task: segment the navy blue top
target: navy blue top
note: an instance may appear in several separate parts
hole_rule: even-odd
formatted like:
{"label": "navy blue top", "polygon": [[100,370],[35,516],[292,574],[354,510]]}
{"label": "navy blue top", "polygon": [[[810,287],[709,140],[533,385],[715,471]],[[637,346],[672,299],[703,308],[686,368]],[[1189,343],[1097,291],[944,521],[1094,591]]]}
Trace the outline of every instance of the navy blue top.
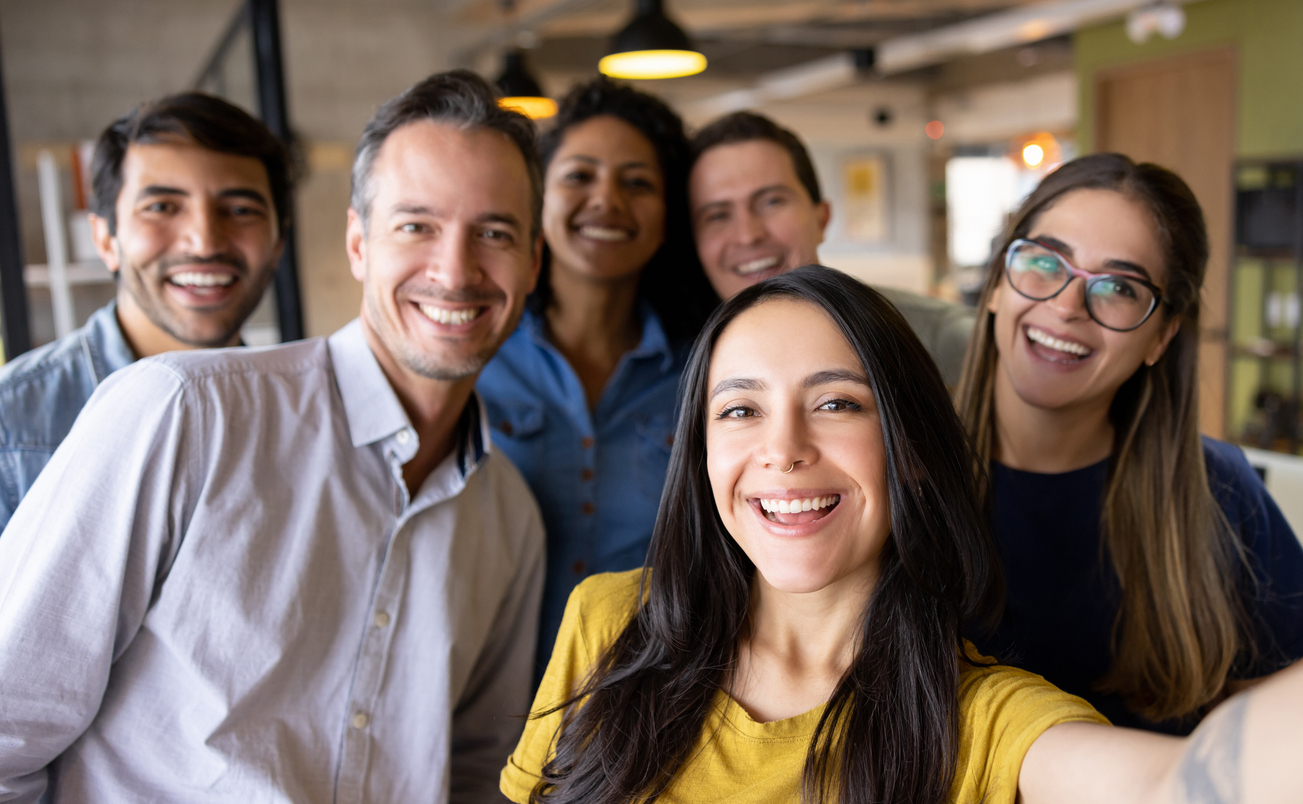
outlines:
{"label": "navy blue top", "polygon": [[[1002,661],[1040,674],[1063,690],[1083,697],[1117,725],[1176,734],[1190,733],[1196,721],[1153,723],[1126,709],[1119,696],[1097,693],[1092,686],[1107,672],[1111,661],[1111,633],[1120,605],[1119,579],[1101,549],[1100,519],[1108,468],[1108,460],[1063,474],[1043,474],[1012,469],[992,461],[994,504],[991,523],[1003,565],[1006,587],[1006,610],[994,637],[976,641]],[[1252,666],[1237,668],[1237,677],[1252,678],[1268,674],[1303,656],[1303,548],[1239,448],[1205,437],[1204,452],[1213,494],[1246,546],[1257,587],[1246,576],[1239,585],[1255,627],[1256,644],[1261,656]]]}
{"label": "navy blue top", "polygon": [[583,578],[596,573],[625,571],[644,565],[666,475],[675,426],[678,383],[691,345],[670,343],[651,305],[642,304],[636,309],[642,324],[641,343],[622,357],[592,411],[576,372],[546,337],[542,317],[527,309],[520,325],[482,372],[476,387],[488,410],[494,445],[517,465],[538,501],[547,534],[547,569],[538,640],[538,678],[551,653],[570,592]]}

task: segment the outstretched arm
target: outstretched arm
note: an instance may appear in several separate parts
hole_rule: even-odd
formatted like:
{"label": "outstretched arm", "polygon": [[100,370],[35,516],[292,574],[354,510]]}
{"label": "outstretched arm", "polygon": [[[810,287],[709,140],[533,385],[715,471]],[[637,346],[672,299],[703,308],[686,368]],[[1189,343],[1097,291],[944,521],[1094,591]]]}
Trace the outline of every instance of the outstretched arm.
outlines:
{"label": "outstretched arm", "polygon": [[1297,665],[1220,704],[1188,738],[1180,739],[1131,730],[1076,723],[1061,724],[1046,731],[1026,753],[1019,779],[1019,798],[1024,804],[1094,802],[1158,802],[1170,804],[1292,804],[1303,801],[1303,777],[1297,770],[1303,751],[1303,665]]}

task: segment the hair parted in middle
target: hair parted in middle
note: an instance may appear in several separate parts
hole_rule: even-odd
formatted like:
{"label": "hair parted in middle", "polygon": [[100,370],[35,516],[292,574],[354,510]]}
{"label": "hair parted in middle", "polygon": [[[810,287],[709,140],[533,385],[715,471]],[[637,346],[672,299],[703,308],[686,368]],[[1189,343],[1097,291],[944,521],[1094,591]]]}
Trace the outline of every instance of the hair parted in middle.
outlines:
{"label": "hair parted in middle", "polygon": [[431,75],[381,105],[364,129],[357,147],[352,171],[350,205],[360,217],[364,227],[368,227],[373,197],[370,185],[371,172],[377,155],[389,135],[402,126],[421,121],[441,123],[467,130],[490,130],[503,134],[518,148],[524,160],[530,184],[531,212],[530,233],[533,240],[541,230],[542,198],[542,170],[538,154],[536,130],[532,121],[520,113],[499,107],[493,87],[486,80],[472,71],[460,69]]}
{"label": "hair parted in middle", "polygon": [[1100,690],[1121,695],[1131,709],[1154,721],[1192,716],[1220,696],[1231,671],[1253,649],[1236,583],[1245,561],[1244,549],[1210,490],[1199,427],[1198,392],[1199,296],[1210,250],[1203,215],[1194,193],[1178,175],[1153,163],[1136,163],[1122,154],[1091,154],[1068,162],[1046,176],[1015,213],[989,263],[958,394],[958,407],[973,441],[985,506],[993,504],[986,471],[995,446],[995,381],[999,358],[994,338],[995,315],[987,307],[1003,277],[1005,254],[1014,240],[1028,238],[1039,216],[1068,193],[1085,189],[1114,191],[1141,204],[1148,212],[1164,259],[1162,301],[1157,312],[1166,321],[1179,320],[1179,329],[1153,367],[1142,364],[1118,390],[1108,413],[1115,433],[1101,518],[1102,539],[1121,584],[1122,598],[1113,638],[1113,662]]}
{"label": "hair parted in middle", "polygon": [[[569,129],[597,116],[611,116],[631,125],[653,146],[664,179],[665,227],[664,242],[642,270],[638,294],[652,305],[671,339],[691,341],[719,301],[701,267],[693,239],[687,202],[688,144],[681,118],[661,99],[602,75],[573,87],[562,100],[551,128],[539,138],[544,173],[547,169]],[[530,303],[538,311],[551,302],[550,271],[550,250],[545,249],[542,270]]]}
{"label": "hair parted in middle", "polygon": [[683,402],[665,488],[640,589],[642,604],[627,627],[597,662],[579,692],[567,703],[553,758],[545,765],[532,802],[602,804],[655,801],[688,760],[718,690],[726,688],[747,626],[755,566],[724,527],[714,501],[706,460],[709,372],[714,346],[733,319],[772,299],[795,299],[816,306],[834,322],[861,362],[876,401],[883,432],[891,532],[880,553],[879,578],[863,615],[855,653],[812,737],[804,772],[804,801],[851,804],[939,804],[949,792],[956,770],[958,746],[958,680],[963,653],[962,628],[988,623],[999,606],[1001,585],[997,557],[975,495],[967,440],[938,370],[900,313],[878,293],[849,276],[821,266],[807,266],[748,288],[721,306],[705,325],[683,377]]}

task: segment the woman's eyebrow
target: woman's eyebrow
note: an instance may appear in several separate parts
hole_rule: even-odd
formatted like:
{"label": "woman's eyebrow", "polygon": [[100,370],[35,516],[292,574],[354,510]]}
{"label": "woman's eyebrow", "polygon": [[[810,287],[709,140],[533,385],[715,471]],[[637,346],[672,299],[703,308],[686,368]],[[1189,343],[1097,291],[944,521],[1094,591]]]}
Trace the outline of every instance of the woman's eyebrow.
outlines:
{"label": "woman's eyebrow", "polygon": [[848,382],[867,386],[871,385],[866,376],[858,372],[842,369],[835,369],[816,372],[806,377],[802,384],[804,388],[809,389],[826,384],[841,382]]}
{"label": "woman's eyebrow", "polygon": [[741,377],[735,377],[722,379],[710,392],[710,398],[712,399],[720,394],[730,391],[740,390],[745,391],[758,391],[763,390],[766,386],[763,381],[757,379]]}

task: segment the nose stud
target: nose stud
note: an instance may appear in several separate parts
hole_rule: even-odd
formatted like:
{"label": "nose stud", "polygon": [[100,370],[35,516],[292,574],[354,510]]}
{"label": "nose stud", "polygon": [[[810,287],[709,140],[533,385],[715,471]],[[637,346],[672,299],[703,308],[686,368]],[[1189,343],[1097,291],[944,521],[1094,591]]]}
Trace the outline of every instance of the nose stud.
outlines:
{"label": "nose stud", "polygon": [[795,465],[794,461],[789,467],[787,470],[779,470],[784,474],[788,474],[792,471],[793,471]]}

